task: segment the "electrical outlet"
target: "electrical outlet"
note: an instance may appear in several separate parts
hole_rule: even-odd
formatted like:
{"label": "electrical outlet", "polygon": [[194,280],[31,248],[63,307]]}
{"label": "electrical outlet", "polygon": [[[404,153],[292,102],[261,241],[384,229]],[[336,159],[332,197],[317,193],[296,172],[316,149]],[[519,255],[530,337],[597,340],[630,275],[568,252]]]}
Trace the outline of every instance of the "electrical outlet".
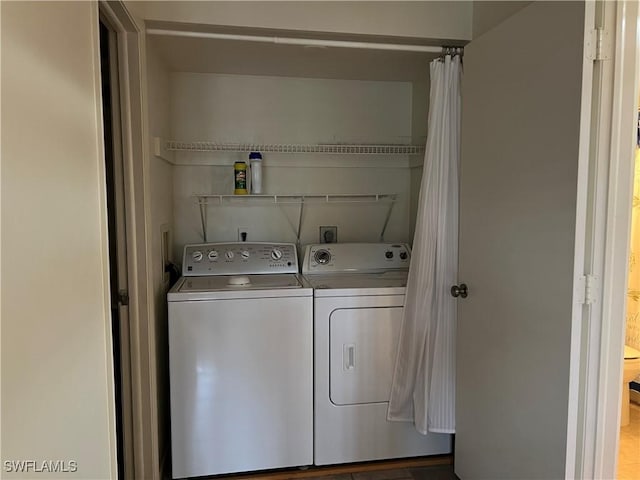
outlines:
{"label": "electrical outlet", "polygon": [[319,226],[319,243],[337,243],[337,226]]}
{"label": "electrical outlet", "polygon": [[238,227],[237,234],[237,241],[240,242],[244,242],[249,241],[249,231],[248,227]]}
{"label": "electrical outlet", "polygon": [[170,278],[170,273],[169,269],[170,261],[170,255],[169,251],[170,241],[170,228],[168,224],[164,224],[160,226],[161,233],[160,231],[161,237],[160,236],[161,246],[161,272],[163,272],[163,284],[168,285]]}

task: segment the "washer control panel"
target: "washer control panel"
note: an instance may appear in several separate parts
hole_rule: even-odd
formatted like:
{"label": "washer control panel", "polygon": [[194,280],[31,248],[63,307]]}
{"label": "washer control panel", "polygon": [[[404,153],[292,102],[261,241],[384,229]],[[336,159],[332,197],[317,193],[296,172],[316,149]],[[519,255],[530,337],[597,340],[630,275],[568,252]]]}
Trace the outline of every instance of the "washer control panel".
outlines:
{"label": "washer control panel", "polygon": [[250,274],[271,274],[298,273],[298,266],[297,251],[294,244],[273,243],[228,242],[224,243],[191,244],[184,247],[183,255],[182,272],[184,276],[227,275]]}
{"label": "washer control panel", "polygon": [[383,243],[332,243],[330,244],[315,244],[307,246],[303,264],[303,274],[311,274],[315,273],[382,272],[389,270],[405,270],[409,268],[410,258],[410,250],[407,244]]}

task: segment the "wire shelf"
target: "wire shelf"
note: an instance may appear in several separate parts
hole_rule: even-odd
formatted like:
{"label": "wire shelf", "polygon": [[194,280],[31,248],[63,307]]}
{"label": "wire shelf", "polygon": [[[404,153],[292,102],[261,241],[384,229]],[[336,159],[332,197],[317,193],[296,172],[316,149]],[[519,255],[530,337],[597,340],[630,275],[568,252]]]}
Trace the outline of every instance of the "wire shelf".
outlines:
{"label": "wire shelf", "polygon": [[326,203],[375,203],[385,201],[395,201],[398,194],[281,194],[235,195],[213,194],[196,194],[195,196],[200,204],[234,205],[243,204],[252,205],[263,204],[295,204],[315,202]]}
{"label": "wire shelf", "polygon": [[247,143],[221,143],[204,141],[197,142],[166,141],[166,150],[171,151],[218,152],[250,152],[255,151],[273,153],[301,153],[375,155],[415,155],[424,153],[425,147],[421,145],[344,144],[269,144]]}
{"label": "wire shelf", "polygon": [[267,206],[272,205],[276,206],[295,205],[299,206],[297,226],[291,224],[299,245],[304,209],[305,205],[322,203],[343,204],[375,204],[379,203],[388,205],[380,236],[382,242],[392,212],[393,206],[397,199],[398,194],[286,194],[280,195],[276,194],[246,195],[201,194],[193,195],[197,199],[200,211],[203,240],[207,242],[208,206]]}

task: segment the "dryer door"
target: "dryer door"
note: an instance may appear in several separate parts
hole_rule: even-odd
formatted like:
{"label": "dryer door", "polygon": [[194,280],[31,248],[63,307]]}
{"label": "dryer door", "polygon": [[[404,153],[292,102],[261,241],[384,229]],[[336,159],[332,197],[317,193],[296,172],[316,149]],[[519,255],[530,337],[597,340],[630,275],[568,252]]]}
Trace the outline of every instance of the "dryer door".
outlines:
{"label": "dryer door", "polygon": [[402,306],[390,307],[346,308],[335,309],[331,312],[329,329],[330,343],[330,401],[337,405],[349,405],[370,403],[387,402],[389,398],[398,339],[402,318]]}

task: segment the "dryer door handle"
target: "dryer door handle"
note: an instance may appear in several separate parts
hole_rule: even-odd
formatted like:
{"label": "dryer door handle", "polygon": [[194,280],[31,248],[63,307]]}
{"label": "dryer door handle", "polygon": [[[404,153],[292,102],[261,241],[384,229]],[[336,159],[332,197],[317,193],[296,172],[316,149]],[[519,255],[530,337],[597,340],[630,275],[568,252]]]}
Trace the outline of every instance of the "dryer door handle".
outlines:
{"label": "dryer door handle", "polygon": [[343,364],[344,370],[353,370],[355,367],[355,344],[343,344]]}

